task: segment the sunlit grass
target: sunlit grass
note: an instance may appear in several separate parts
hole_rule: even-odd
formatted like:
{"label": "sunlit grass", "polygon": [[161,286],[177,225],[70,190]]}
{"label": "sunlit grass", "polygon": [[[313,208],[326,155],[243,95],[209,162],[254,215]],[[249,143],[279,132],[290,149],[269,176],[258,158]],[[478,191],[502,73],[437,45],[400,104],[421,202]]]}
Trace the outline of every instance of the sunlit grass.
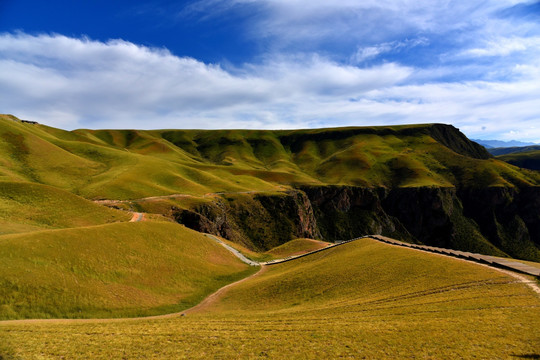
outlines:
{"label": "sunlit grass", "polygon": [[244,358],[307,359],[330,358],[432,358],[437,359],[460,358],[534,358],[540,351],[540,299],[528,287],[497,271],[458,260],[362,240],[284,264],[269,267],[266,272],[231,289],[224,298],[205,312],[172,319],[135,321],[111,323],[63,324],[0,324],[0,335],[3,339],[3,353],[24,358],[123,358],[218,358],[231,359]]}
{"label": "sunlit grass", "polygon": [[[372,187],[467,186],[520,186],[540,183],[540,174],[533,172],[520,170],[504,162],[493,159],[483,160],[459,154],[435,139],[433,125],[411,125],[388,127],[367,127],[281,131],[221,130],[217,131],[191,130],[80,130],[69,132],[40,125],[28,126],[0,115],[0,180],[40,182],[74,192],[87,198],[134,199],[150,196],[180,193],[200,196],[212,192],[271,191],[280,185],[290,186],[312,184],[350,185]],[[469,146],[465,139],[455,134],[455,139],[445,139],[450,143],[455,142],[456,149]]]}
{"label": "sunlit grass", "polygon": [[25,234],[0,236],[0,318],[7,318],[96,317],[141,316],[179,311],[193,305],[218,288],[245,276],[254,270],[241,262],[226,250],[204,236],[177,224],[165,222],[140,222],[136,223],[121,223],[73,229],[41,231]]}
{"label": "sunlit grass", "polygon": [[14,233],[33,231],[45,229],[63,228],[94,225],[122,221],[127,221],[131,218],[131,214],[121,211],[107,208],[65,191],[48,186],[30,183],[0,181],[0,223],[4,224],[0,228],[0,235]]}
{"label": "sunlit grass", "polygon": [[270,250],[266,252],[277,258],[283,258],[291,256],[298,255],[324,248],[331,244],[326,242],[316,240],[308,239],[294,239],[284,244]]}

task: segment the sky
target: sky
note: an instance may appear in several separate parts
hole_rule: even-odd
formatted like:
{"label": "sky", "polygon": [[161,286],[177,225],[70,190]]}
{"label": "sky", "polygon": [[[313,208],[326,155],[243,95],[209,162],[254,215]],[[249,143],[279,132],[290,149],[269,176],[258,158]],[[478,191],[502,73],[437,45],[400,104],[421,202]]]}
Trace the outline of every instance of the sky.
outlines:
{"label": "sky", "polygon": [[190,1],[64,0],[0,0],[0,112],[69,130],[79,128],[136,128],[140,129],[185,128],[221,129],[225,128],[282,129],[436,123],[453,124],[471,138],[540,142],[540,1],[502,0],[338,0],[194,0]]}

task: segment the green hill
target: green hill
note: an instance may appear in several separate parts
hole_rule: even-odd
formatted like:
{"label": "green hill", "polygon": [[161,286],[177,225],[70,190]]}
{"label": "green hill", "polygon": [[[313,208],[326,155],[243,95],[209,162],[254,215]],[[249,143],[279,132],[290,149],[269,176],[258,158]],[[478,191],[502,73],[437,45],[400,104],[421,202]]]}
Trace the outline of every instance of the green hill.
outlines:
{"label": "green hill", "polygon": [[117,317],[149,315],[179,311],[197,303],[207,295],[222,286],[254,271],[222,247],[200,234],[176,224],[165,222],[136,222],[103,225],[70,229],[41,231],[24,234],[0,236],[0,319],[26,318]]}
{"label": "green hill", "polygon": [[[65,131],[38,124],[22,123],[12,116],[0,115],[0,181],[48,185],[88,199],[131,200],[111,204],[118,207],[164,215],[194,229],[221,236],[261,252],[296,238],[312,238],[330,241],[341,240],[371,233],[380,233],[405,240],[497,255],[509,255],[531,260],[540,260],[540,202],[540,173],[516,167],[491,157],[484,148],[468,140],[456,127],[440,124],[298,130],[87,130]],[[20,224],[11,222],[9,232],[32,230],[41,225],[23,220]]]}
{"label": "green hill", "polygon": [[505,155],[498,156],[496,158],[506,162],[519,167],[534,170],[540,170],[540,150],[531,150],[533,151],[516,152]]}
{"label": "green hill", "polygon": [[91,198],[131,199],[175,193],[202,195],[208,192],[224,192],[273,190],[278,185],[326,184],[376,187],[459,186],[506,186],[540,184],[540,175],[519,171],[503,162],[491,159],[484,148],[470,141],[454,127],[439,124],[282,131],[219,130],[214,131],[192,130],[79,130],[68,132],[42,125],[23,124],[3,114],[0,118],[0,179],[15,181],[26,180],[54,186]]}
{"label": "green hill", "polygon": [[488,152],[494,156],[508,155],[511,154],[536,151],[540,150],[540,145],[529,145],[529,146],[507,147],[496,148],[488,149]]}

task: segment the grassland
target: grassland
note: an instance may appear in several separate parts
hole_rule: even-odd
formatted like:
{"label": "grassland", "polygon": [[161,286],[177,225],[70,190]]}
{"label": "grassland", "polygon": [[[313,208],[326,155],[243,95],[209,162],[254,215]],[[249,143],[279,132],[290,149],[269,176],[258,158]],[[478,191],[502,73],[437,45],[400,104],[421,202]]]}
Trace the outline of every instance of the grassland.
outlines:
{"label": "grassland", "polygon": [[512,153],[505,155],[497,156],[497,159],[501,160],[516,166],[523,168],[534,170],[540,170],[540,150],[533,150],[535,151],[520,152]]}
{"label": "grassland", "polygon": [[105,317],[117,317],[151,315],[179,311],[195,304],[219,287],[245,276],[254,270],[241,262],[222,247],[209,240],[203,235],[173,223],[163,222],[141,222],[137,223],[122,223],[58,230],[38,231],[30,233],[0,236],[0,264],[0,319],[24,318]]}
{"label": "grassland", "polygon": [[322,241],[310,239],[296,239],[292,240],[265,252],[257,252],[249,249],[241,245],[220,237],[220,240],[242,253],[245,256],[253,261],[264,262],[272,260],[281,259],[291,256],[303,254],[326,247],[331,243],[329,243]]}
{"label": "grassland", "polygon": [[271,266],[265,272],[230,290],[221,300],[203,312],[173,319],[128,321],[111,323],[98,322],[73,324],[67,323],[0,324],[1,348],[5,358],[128,358],[132,359],[199,358],[233,359],[238,358],[314,359],[319,358],[459,358],[468,359],[533,358],[540,353],[540,299],[529,288],[498,271],[458,260],[377,243],[371,240],[362,240],[287,263]]}
{"label": "grassland", "polygon": [[95,225],[129,220],[131,215],[125,212],[104,207],[65,191],[49,186],[31,183],[0,181],[0,235],[48,229],[67,228]]}
{"label": "grassland", "polygon": [[285,243],[266,252],[276,258],[283,258],[291,256],[303,254],[323,248],[329,245],[330,243],[322,241],[310,239],[295,239]]}
{"label": "grassland", "polygon": [[[237,204],[263,194],[275,194],[298,185],[347,185],[377,188],[424,187],[515,187],[540,185],[540,173],[522,170],[489,156],[453,128],[430,124],[424,125],[283,131],[121,130],[79,130],[70,132],[41,125],[22,124],[10,116],[0,116],[0,318],[103,318],[153,315],[185,310],[222,286],[256,272],[213,241],[172,222],[159,222],[160,215],[148,216],[148,222],[128,223],[129,212],[109,209],[88,200],[103,199],[130,200],[116,203],[122,209],[168,215],[167,211],[219,203],[220,197]],[[501,272],[460,261],[363,240],[271,267],[229,290],[220,300],[201,311],[177,318],[109,321],[0,323],[0,359],[67,358],[287,358],[483,358],[538,357],[540,353],[540,299],[526,287]],[[324,245],[298,239],[266,253],[257,253],[235,244],[247,256],[259,261],[288,256]],[[249,226],[255,207],[235,207]],[[271,210],[289,218],[279,201]]]}

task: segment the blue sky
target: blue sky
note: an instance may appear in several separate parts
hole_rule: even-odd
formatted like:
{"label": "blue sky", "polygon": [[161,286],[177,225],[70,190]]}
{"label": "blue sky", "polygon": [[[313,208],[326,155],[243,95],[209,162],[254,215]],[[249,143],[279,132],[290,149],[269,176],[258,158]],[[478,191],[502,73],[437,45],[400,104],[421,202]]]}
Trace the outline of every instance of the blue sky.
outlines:
{"label": "blue sky", "polygon": [[261,128],[272,129],[328,127],[440,122],[454,125],[473,138],[540,142],[540,2],[512,0],[459,1],[445,0],[339,0],[226,0],[162,1],[111,1],[95,0],[57,1],[1,0],[0,5],[0,111],[65,129],[86,128]]}

